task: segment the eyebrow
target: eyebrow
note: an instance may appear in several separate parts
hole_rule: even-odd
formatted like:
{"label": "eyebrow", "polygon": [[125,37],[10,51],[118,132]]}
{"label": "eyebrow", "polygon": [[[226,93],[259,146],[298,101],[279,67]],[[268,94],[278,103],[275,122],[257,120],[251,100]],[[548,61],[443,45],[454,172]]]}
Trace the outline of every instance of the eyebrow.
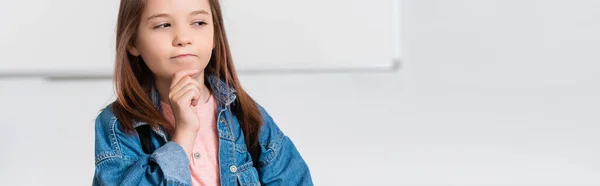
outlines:
{"label": "eyebrow", "polygon": [[[161,13],[157,14],[155,14],[151,16],[150,16],[146,19],[149,20],[160,17],[169,17],[169,14]],[[197,10],[192,12],[188,15],[192,16],[200,14],[208,15],[209,13],[207,11],[203,10]]]}

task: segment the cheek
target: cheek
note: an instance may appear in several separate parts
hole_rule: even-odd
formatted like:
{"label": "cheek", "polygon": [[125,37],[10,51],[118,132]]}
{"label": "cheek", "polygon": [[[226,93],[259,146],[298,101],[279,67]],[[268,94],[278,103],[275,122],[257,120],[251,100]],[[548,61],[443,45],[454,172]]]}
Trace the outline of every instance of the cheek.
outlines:
{"label": "cheek", "polygon": [[201,57],[202,62],[206,63],[210,60],[214,45],[212,34],[205,36],[199,41],[199,54]]}
{"label": "cheek", "polygon": [[141,47],[142,49],[141,54],[145,54],[146,56],[161,57],[162,57],[167,54],[169,47],[171,44],[171,37],[165,34],[153,34],[151,35],[145,35],[139,38],[142,42],[141,43]]}
{"label": "cheek", "polygon": [[141,42],[139,47],[140,53],[146,64],[151,71],[158,76],[165,76],[169,74],[168,64],[167,63],[170,56],[169,51],[170,41],[167,37],[159,36],[154,36],[151,38],[140,38],[142,42]]}

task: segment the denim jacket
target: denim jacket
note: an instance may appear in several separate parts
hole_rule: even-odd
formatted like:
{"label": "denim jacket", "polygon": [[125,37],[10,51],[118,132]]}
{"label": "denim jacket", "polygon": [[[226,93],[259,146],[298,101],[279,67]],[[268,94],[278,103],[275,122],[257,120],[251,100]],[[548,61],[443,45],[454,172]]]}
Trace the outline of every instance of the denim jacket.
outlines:
{"label": "denim jacket", "polygon": [[[235,90],[213,75],[209,75],[207,78],[217,102],[217,124],[219,140],[219,162],[220,182],[222,186],[231,186],[238,185],[247,186],[270,185],[313,185],[309,168],[292,142],[278,127],[266,111],[259,105],[263,120],[263,124],[259,134],[260,152],[256,162],[253,161],[244,140],[244,135],[237,119],[228,106],[236,99]],[[95,124],[95,171],[92,185],[191,185],[191,176],[188,157],[181,146],[174,142],[170,141],[171,137],[161,128],[153,128],[150,136],[151,142],[155,148],[151,154],[146,154],[142,149],[142,145],[137,134],[126,133],[119,126],[119,122],[109,105],[97,116]],[[160,100],[155,87],[151,93],[152,100],[160,111]],[[135,128],[148,124],[144,122],[135,121]]]}

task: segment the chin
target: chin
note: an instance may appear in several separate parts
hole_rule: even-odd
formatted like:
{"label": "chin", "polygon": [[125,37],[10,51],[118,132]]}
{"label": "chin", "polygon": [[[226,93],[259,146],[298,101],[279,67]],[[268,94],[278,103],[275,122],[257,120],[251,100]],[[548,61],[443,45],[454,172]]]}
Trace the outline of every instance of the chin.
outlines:
{"label": "chin", "polygon": [[200,71],[203,71],[207,64],[202,64],[197,62],[195,63],[180,63],[169,68],[173,75],[176,72],[183,70],[194,69],[196,69]]}
{"label": "chin", "polygon": [[196,69],[200,70],[200,66],[199,63],[195,62],[191,62],[187,63],[180,63],[176,65],[175,71],[190,69]]}

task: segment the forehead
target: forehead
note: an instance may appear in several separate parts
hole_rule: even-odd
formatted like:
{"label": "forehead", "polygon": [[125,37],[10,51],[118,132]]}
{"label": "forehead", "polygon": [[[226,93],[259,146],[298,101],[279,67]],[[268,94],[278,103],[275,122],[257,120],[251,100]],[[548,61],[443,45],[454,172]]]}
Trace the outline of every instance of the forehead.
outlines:
{"label": "forehead", "polygon": [[146,3],[143,14],[146,17],[151,15],[160,13],[169,14],[172,16],[176,16],[181,15],[187,16],[191,12],[199,10],[204,10],[210,14],[211,10],[209,0],[146,0]]}

